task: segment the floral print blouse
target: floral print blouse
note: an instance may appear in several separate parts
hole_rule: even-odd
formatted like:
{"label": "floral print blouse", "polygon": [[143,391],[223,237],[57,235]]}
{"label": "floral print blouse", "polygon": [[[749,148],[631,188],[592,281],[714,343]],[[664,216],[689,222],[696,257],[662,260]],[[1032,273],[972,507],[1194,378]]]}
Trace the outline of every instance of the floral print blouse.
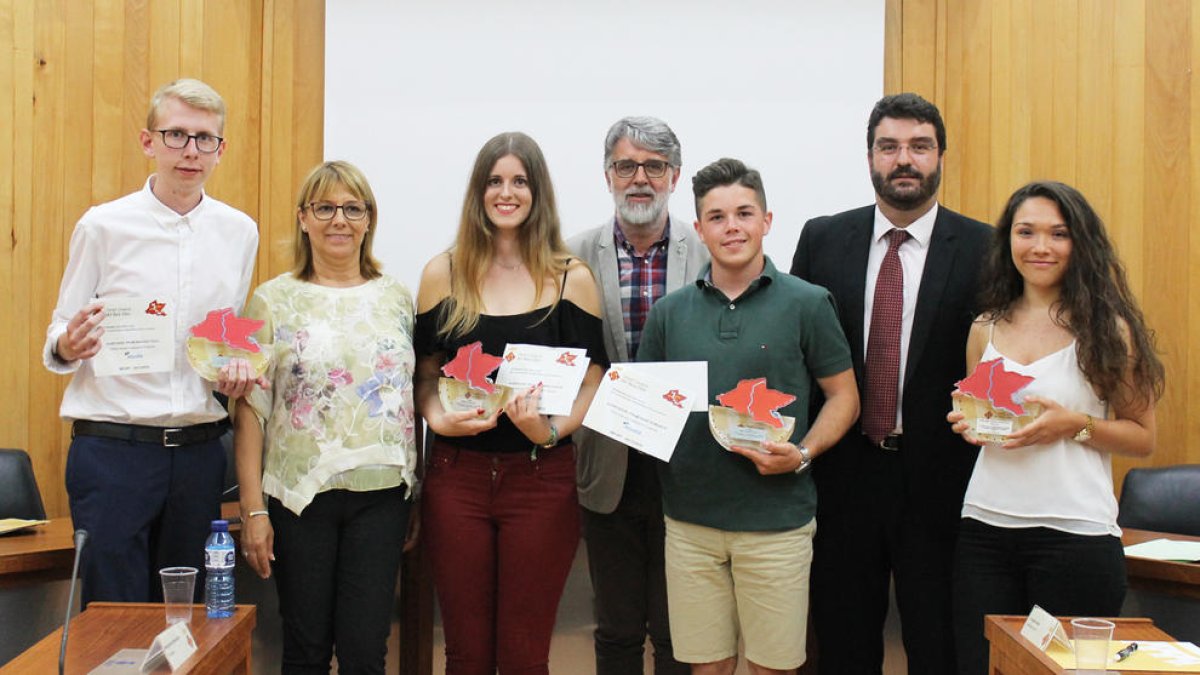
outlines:
{"label": "floral print blouse", "polygon": [[258,286],[247,306],[245,316],[265,321],[254,337],[272,355],[267,377],[273,383],[270,390],[255,389],[247,399],[263,427],[265,448],[263,492],[280,500],[290,511],[300,514],[318,492],[340,488],[359,492],[415,484],[416,449],[412,378],[415,361],[412,342],[413,304],[411,293],[402,283],[386,275],[352,288],[334,288],[301,281],[287,273]]}

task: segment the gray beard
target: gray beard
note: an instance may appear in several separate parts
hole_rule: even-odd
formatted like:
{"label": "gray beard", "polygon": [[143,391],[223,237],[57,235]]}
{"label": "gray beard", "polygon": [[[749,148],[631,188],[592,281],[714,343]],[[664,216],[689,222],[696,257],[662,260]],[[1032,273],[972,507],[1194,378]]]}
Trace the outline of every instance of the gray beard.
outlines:
{"label": "gray beard", "polygon": [[651,203],[643,205],[639,204],[632,204],[624,200],[624,195],[620,195],[615,199],[617,211],[622,223],[637,226],[648,225],[657,221],[663,213],[666,207],[667,199],[661,195],[656,195]]}

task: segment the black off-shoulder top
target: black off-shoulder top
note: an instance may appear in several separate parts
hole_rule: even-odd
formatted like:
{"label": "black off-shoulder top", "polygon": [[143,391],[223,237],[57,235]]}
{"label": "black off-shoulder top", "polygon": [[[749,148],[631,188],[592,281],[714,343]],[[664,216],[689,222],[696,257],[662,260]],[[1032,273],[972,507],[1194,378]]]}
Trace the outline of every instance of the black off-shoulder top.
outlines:
{"label": "black off-shoulder top", "polygon": [[[417,315],[414,333],[414,347],[418,356],[437,355],[443,364],[456,353],[459,347],[480,341],[484,352],[494,355],[501,355],[507,343],[584,348],[592,363],[606,370],[610,364],[604,345],[602,320],[567,300],[561,300],[551,309],[545,307],[514,315],[481,315],[475,328],[468,334],[456,337],[438,336],[438,329],[451,301],[447,298],[428,311]],[[501,414],[496,427],[475,436],[453,437],[439,437],[440,441],[468,450],[506,453],[531,451],[532,443],[513,424],[507,416]],[[560,439],[560,445],[570,442],[570,437]]]}

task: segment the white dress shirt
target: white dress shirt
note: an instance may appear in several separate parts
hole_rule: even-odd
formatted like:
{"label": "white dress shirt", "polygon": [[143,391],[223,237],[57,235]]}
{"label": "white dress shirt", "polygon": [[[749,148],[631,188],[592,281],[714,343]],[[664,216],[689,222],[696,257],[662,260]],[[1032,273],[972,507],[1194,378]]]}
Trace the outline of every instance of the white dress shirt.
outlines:
{"label": "white dress shirt", "polygon": [[[903,304],[896,430],[902,432],[902,417],[903,385],[919,288],[931,240],[932,232],[938,210],[936,201],[931,209],[905,228],[910,236],[897,250],[903,270]],[[868,256],[864,308],[863,352],[865,356],[869,338],[875,289],[881,265],[888,248],[887,233],[896,228],[876,205],[871,245]]]}
{"label": "white dress shirt", "polygon": [[[78,222],[71,238],[69,256],[43,352],[44,365],[54,373],[74,374],[61,403],[60,414],[66,420],[82,419],[170,427],[217,421],[227,415],[211,394],[213,387],[194,372],[187,359],[185,347],[189,327],[202,321],[209,310],[232,307],[239,313],[249,290],[258,242],[257,226],[249,216],[205,194],[197,206],[182,216],[163,204],[151,191],[152,176],[141,191],[89,209]],[[151,296],[167,303],[165,312],[174,317],[175,358],[171,372],[96,377],[89,360],[63,362],[52,352],[71,318],[95,298]]]}

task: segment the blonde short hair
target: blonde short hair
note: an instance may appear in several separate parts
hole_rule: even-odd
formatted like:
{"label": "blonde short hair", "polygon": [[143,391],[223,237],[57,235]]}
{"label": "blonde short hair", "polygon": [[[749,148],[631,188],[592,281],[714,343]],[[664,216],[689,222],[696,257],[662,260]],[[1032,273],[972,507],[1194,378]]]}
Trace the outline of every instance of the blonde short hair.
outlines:
{"label": "blonde short hair", "polygon": [[158,111],[168,98],[174,98],[194,108],[214,113],[218,115],[218,133],[223,133],[226,110],[225,104],[222,98],[211,86],[197,79],[183,78],[162,85],[152,97],[147,116],[146,129],[154,130],[157,124]]}
{"label": "blonde short hair", "polygon": [[311,170],[300,187],[296,201],[296,225],[294,249],[293,275],[300,280],[311,281],[315,274],[311,242],[300,221],[300,215],[311,202],[325,198],[339,187],[343,187],[353,196],[367,205],[369,219],[359,253],[360,272],[364,279],[375,279],[382,275],[382,265],[372,254],[373,239],[378,220],[378,210],[373,190],[362,171],[348,161],[325,161]]}

